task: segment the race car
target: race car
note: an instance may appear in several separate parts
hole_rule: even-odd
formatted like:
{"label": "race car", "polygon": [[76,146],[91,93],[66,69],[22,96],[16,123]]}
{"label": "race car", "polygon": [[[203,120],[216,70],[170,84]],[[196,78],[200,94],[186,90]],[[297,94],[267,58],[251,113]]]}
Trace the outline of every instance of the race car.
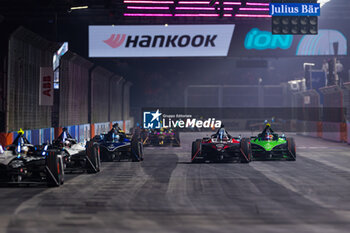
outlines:
{"label": "race car", "polygon": [[104,162],[108,162],[126,160],[136,162],[143,161],[143,146],[141,142],[135,137],[126,134],[122,131],[114,132],[112,129],[109,133],[105,134],[98,135],[94,137],[93,141],[99,143],[101,159]]}
{"label": "race car", "polygon": [[51,145],[49,145],[49,149],[52,149],[62,151],[63,155],[64,167],[66,172],[79,172],[96,173],[100,171],[101,162],[100,157],[100,152],[98,143],[92,141],[88,141],[85,145],[85,143],[79,143],[68,133],[67,128],[63,128],[63,131],[58,138],[53,141]]}
{"label": "race car", "polygon": [[145,146],[168,146],[179,147],[180,145],[180,141],[179,132],[176,130],[165,128],[160,128],[162,129],[144,130],[141,134],[144,147]]}
{"label": "race car", "polygon": [[280,136],[273,131],[270,124],[266,124],[264,130],[256,137],[251,137],[250,141],[252,146],[252,155],[253,160],[281,160],[296,161],[296,149],[295,142],[293,138],[288,138],[283,135]]}
{"label": "race car", "polygon": [[24,135],[24,131],[20,130],[16,138],[11,145],[6,146],[4,151],[2,148],[0,151],[0,183],[7,184],[16,184],[14,185],[27,184],[25,185],[44,183],[51,187],[57,187],[64,183],[63,154],[61,151],[53,150],[49,150],[47,146],[35,146],[30,143]]}
{"label": "race car", "polygon": [[233,137],[227,133],[227,132],[222,126],[218,131],[209,138],[198,139],[192,143],[191,163],[195,163],[208,161],[219,162],[234,162],[249,163],[251,160],[251,146],[248,138]]}

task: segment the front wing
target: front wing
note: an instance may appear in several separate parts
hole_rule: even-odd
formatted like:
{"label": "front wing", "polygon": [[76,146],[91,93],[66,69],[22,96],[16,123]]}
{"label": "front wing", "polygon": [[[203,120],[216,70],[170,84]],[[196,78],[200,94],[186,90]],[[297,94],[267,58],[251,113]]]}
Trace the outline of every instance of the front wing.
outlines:
{"label": "front wing", "polygon": [[252,143],[252,150],[253,160],[278,160],[289,159],[291,155],[291,153],[288,148],[287,143],[279,145],[275,147],[270,151],[266,151],[265,148],[259,145]]}
{"label": "front wing", "polygon": [[200,160],[221,161],[236,161],[234,160],[240,161],[242,154],[241,148],[239,143],[237,144],[230,143],[219,147],[217,145],[219,144],[211,143],[202,143],[202,147],[201,152],[197,155],[195,159]]}

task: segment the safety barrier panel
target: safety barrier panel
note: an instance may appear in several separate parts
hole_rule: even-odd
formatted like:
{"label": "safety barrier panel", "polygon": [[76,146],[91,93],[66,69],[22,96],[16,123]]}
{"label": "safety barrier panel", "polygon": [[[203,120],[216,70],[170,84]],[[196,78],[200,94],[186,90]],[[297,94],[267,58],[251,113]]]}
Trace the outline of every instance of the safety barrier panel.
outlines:
{"label": "safety barrier panel", "polygon": [[341,134],[341,127],[340,123],[336,122],[323,122],[323,128],[322,126],[323,133],[322,138],[327,140],[340,142],[342,141]]}
{"label": "safety barrier panel", "polygon": [[126,132],[130,132],[133,125],[134,125],[133,118],[130,119],[132,120],[128,120],[124,121],[124,131]]}
{"label": "safety barrier panel", "polygon": [[107,133],[110,129],[110,123],[108,122],[104,122],[106,123],[98,123],[94,124],[95,126],[95,135],[98,135],[103,133]]}
{"label": "safety barrier panel", "polygon": [[[46,129],[27,130],[24,131],[24,134],[29,141],[34,145],[40,145],[42,144],[51,142],[54,138],[54,128],[44,128]],[[18,136],[18,133],[13,131],[12,136],[13,134],[11,142]]]}
{"label": "safety barrier panel", "polygon": [[321,129],[319,127],[320,122],[316,121],[306,121],[305,124],[305,131],[307,136],[315,137],[319,137],[320,135],[320,131]]}
{"label": "safety barrier panel", "polygon": [[[93,125],[87,124],[70,126],[66,126],[67,129],[70,135],[78,141],[83,142],[87,141],[91,139],[91,130],[95,130],[93,135],[98,135],[103,133],[107,133],[111,128],[111,124],[117,123],[121,126],[124,126],[124,131],[129,133],[132,126],[132,120],[128,120],[126,121],[120,121],[100,123],[92,124]],[[55,128],[44,128],[46,129],[24,130],[24,134],[27,139],[34,145],[41,145],[45,143],[50,143],[62,132],[62,128],[58,130],[55,136]],[[1,140],[0,145],[5,146],[11,144],[16,137],[18,136],[18,132],[9,132],[7,140],[9,141],[5,144],[3,140]]]}
{"label": "safety barrier panel", "polygon": [[331,86],[320,88],[320,90],[323,95],[324,102],[323,109],[323,127],[322,129],[323,133],[322,138],[329,140],[341,142],[343,141],[347,141],[347,136],[346,129],[344,126],[345,120],[345,116],[342,110],[343,106],[343,91],[340,87],[335,85],[336,86]]}
{"label": "safety barrier panel", "polygon": [[346,129],[347,135],[346,141],[350,144],[350,82],[346,82],[348,83],[343,83],[344,88],[343,91],[343,101],[344,107],[346,110],[346,115],[345,113],[346,119],[346,123],[347,131]]}
{"label": "safety barrier panel", "polygon": [[346,125],[347,131],[346,129],[347,135],[347,139],[346,137],[347,140],[346,141],[349,145],[350,143],[350,123],[347,123]]}
{"label": "safety barrier panel", "polygon": [[314,90],[306,90],[308,91],[299,92],[294,94],[293,103],[294,110],[293,115],[297,120],[297,133],[307,136],[316,137],[320,137],[322,132],[320,127],[321,115],[320,100],[320,96],[318,92]]}

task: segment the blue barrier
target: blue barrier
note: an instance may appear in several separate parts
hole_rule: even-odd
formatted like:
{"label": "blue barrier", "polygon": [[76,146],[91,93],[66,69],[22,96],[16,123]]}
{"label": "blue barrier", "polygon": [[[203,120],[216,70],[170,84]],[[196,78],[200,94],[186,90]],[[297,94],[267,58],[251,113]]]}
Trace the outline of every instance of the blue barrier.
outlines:
{"label": "blue barrier", "polygon": [[[24,133],[25,137],[28,139],[31,144],[36,145],[41,145],[45,143],[50,143],[54,140],[54,136],[55,132],[54,128],[43,128],[45,129],[25,130]],[[90,124],[85,124],[81,125],[67,126],[68,131],[72,137],[76,139],[77,141],[82,142],[86,141],[90,139]],[[110,131],[110,124],[111,123],[108,122],[104,123],[96,123],[95,126],[95,135]],[[13,132],[13,139],[14,139],[18,136],[18,132]],[[122,127],[123,125],[123,121],[118,121],[117,123]]]}

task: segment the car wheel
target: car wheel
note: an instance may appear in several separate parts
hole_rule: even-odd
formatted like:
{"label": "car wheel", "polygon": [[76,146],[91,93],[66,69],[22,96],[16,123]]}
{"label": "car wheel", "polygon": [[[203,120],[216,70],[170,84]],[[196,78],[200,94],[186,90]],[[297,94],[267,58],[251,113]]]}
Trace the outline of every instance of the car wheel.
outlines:
{"label": "car wheel", "polygon": [[87,146],[86,153],[86,157],[88,161],[86,163],[86,167],[87,173],[96,173],[100,171],[100,167],[99,148],[98,144],[95,143],[90,141]]}
{"label": "car wheel", "polygon": [[64,183],[64,171],[63,166],[62,155],[60,152],[54,151],[49,151],[49,152],[46,158],[46,174],[47,186],[52,187],[57,187]]}
{"label": "car wheel", "polygon": [[192,142],[192,148],[191,159],[191,163],[194,163],[203,162],[195,157],[198,156],[201,152],[201,147],[200,149],[201,140],[199,139],[195,140],[197,141]]}
{"label": "car wheel", "polygon": [[247,138],[243,138],[240,143],[241,159],[241,163],[247,163],[251,162],[252,155],[251,144],[249,139]]}
{"label": "car wheel", "polygon": [[289,157],[288,160],[291,161],[296,161],[296,147],[295,143],[294,138],[287,138],[287,145]]}
{"label": "car wheel", "polygon": [[133,162],[137,162],[141,161],[142,155],[142,151],[140,149],[140,145],[139,141],[135,140],[132,140],[131,143],[131,157]]}

